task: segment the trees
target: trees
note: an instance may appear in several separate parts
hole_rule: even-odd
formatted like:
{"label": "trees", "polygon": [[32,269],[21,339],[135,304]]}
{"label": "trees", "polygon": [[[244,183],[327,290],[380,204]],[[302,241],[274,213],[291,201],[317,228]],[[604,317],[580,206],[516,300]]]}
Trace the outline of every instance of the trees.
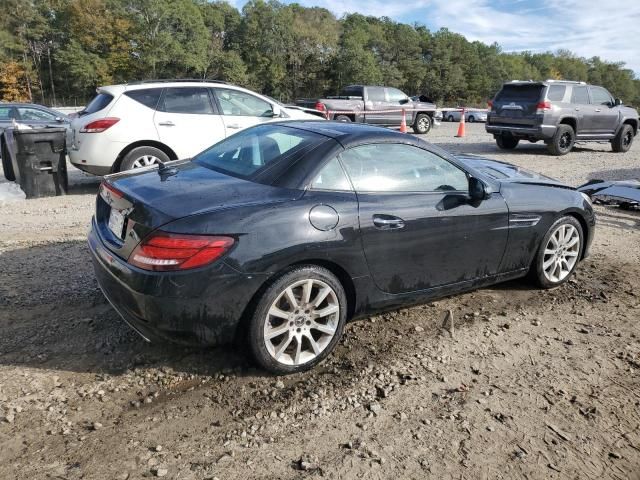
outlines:
{"label": "trees", "polygon": [[622,64],[608,62],[597,57],[586,59],[578,57],[568,51],[504,53],[499,46],[467,41],[464,36],[445,29],[432,33],[425,26],[403,24],[388,18],[350,14],[338,19],[329,11],[323,8],[280,3],[276,0],[250,0],[240,11],[223,0],[3,0],[0,22],[0,99],[32,100],[52,104],[85,102],[98,85],[154,78],[200,78],[219,79],[246,86],[288,102],[298,97],[337,93],[340,88],[350,83],[383,84],[400,88],[410,94],[425,94],[446,105],[483,105],[499,88],[502,82],[514,79],[555,79],[583,80],[603,85],[627,103],[640,105],[640,80]]}

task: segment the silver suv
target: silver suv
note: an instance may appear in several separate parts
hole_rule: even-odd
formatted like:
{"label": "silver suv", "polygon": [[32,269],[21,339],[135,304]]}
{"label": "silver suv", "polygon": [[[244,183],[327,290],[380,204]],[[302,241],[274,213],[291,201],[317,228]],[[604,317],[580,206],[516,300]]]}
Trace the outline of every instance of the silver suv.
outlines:
{"label": "silver suv", "polygon": [[506,83],[489,104],[490,108],[485,129],[493,135],[499,148],[504,149],[515,149],[520,140],[527,140],[531,142],[544,141],[552,155],[560,156],[569,153],[576,142],[595,141],[600,142],[609,141],[614,152],[625,152],[629,150],[635,136],[638,132],[639,119],[637,110],[623,105],[621,99],[615,99],[606,89],[581,82],[549,80],[545,81],[514,81]]}

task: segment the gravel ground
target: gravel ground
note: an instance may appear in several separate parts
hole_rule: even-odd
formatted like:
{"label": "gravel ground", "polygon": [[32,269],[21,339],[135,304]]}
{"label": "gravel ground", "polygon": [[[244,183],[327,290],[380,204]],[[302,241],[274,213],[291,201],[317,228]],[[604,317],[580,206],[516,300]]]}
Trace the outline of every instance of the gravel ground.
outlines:
{"label": "gravel ground", "polygon": [[[640,227],[640,213],[597,207],[599,224],[591,255],[568,284],[553,291],[537,291],[524,281],[513,282],[348,324],[343,340],[332,357],[310,373],[274,378],[252,368],[242,350],[226,348],[203,350],[146,344],[127,328],[103,298],[95,283],[85,242],[98,181],[73,170],[70,196],[25,201],[6,183],[0,183],[0,379],[0,479],[133,479],[155,477],[186,479],[408,478],[412,479],[513,478],[640,479]],[[499,152],[480,124],[468,124],[465,139],[453,138],[458,124],[444,124],[426,138],[450,150],[478,154],[515,163],[576,185],[592,178],[640,178],[640,144],[624,155],[611,153],[608,145],[585,146],[562,158],[550,157],[542,145],[524,145],[513,152]],[[451,308],[457,325],[453,336],[441,330],[442,314]]]}

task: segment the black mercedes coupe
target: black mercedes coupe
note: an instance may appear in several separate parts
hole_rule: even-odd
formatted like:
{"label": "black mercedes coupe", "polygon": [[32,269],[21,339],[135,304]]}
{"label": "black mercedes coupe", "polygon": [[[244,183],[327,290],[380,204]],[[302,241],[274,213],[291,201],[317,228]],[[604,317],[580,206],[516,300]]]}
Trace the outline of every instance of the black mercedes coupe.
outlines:
{"label": "black mercedes coupe", "polygon": [[333,351],[348,320],[528,275],[542,288],[552,288],[565,282],[588,252],[596,222],[589,198],[563,183],[512,165],[478,157],[453,155],[414,136],[372,126],[322,121],[267,123],[241,131],[188,160],[107,176],[101,185],[89,240],[96,274],[101,290],[120,315],[144,338],[213,345],[244,339],[261,367],[280,374],[310,369]]}

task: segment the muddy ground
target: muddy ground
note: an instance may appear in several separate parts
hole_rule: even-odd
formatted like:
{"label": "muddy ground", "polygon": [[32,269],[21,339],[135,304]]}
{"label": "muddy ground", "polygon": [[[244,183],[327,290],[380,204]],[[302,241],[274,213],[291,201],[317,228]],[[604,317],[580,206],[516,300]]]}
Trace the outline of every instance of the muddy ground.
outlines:
{"label": "muddy ground", "polygon": [[[75,171],[72,176],[72,190],[69,196],[25,201],[12,197],[0,205],[0,479],[132,479],[160,477],[176,479],[281,479],[332,478],[483,479],[506,478],[640,479],[640,213],[598,206],[598,228],[591,255],[568,284],[553,291],[538,291],[525,281],[517,281],[348,324],[341,345],[327,361],[309,373],[275,378],[253,368],[242,349],[224,348],[205,350],[146,344],[125,325],[102,297],[94,279],[85,240],[98,182]],[[467,125],[467,138],[453,139],[457,125],[445,124],[427,138],[452,150],[481,154],[525,166],[575,185],[592,178],[640,178],[640,143],[625,155],[610,153],[608,145],[585,146],[562,158],[549,157],[542,146],[528,144],[511,153],[499,152],[481,125]],[[456,322],[454,335],[441,329],[441,315],[451,308]]]}

